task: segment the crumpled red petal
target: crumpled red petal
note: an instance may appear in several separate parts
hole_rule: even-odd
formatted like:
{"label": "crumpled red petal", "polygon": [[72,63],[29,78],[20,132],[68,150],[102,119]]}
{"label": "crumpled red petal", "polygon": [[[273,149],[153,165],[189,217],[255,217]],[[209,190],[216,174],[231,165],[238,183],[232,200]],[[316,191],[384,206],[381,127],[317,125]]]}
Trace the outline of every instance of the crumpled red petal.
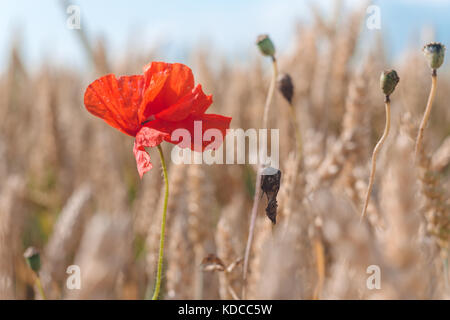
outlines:
{"label": "crumpled red petal", "polygon": [[144,147],[154,147],[160,144],[168,135],[167,133],[159,131],[149,127],[143,127],[137,134],[134,144],[133,151],[136,160],[138,172],[141,179],[145,173],[151,169],[152,167],[150,156]]}
{"label": "crumpled red petal", "polygon": [[101,118],[110,125],[124,133],[134,137],[141,126],[138,117],[138,111],[141,104],[144,81],[143,76],[138,75],[128,76],[123,76],[118,79],[111,73],[94,81],[86,89],[84,97],[84,103],[88,111]]}
{"label": "crumpled red petal", "polygon": [[212,95],[206,96],[202,89],[201,85],[197,85],[197,87],[174,104],[166,109],[155,115],[156,118],[168,121],[180,121],[186,119],[190,114],[199,116],[205,113],[205,112],[212,103]]}
{"label": "crumpled red petal", "polygon": [[183,64],[177,63],[153,62],[144,67],[145,88],[151,87],[152,79],[158,74],[163,74],[167,76],[163,86],[158,95],[153,100],[146,103],[142,108],[144,109],[143,114],[148,115],[156,114],[176,103],[180,99],[190,92],[194,87],[194,77],[190,68]]}
{"label": "crumpled red petal", "polygon": [[[214,146],[214,149],[218,148],[222,143],[230,124],[232,118],[214,114],[204,114],[200,115],[190,115],[184,120],[175,122],[167,121],[160,119],[156,119],[146,124],[145,126],[167,134],[163,139],[168,142],[175,144],[182,148],[190,148],[195,151],[201,152]],[[218,129],[221,134],[221,141],[203,141],[203,135],[207,129]],[[190,135],[190,141],[182,141],[182,137],[178,140],[172,140],[172,133],[178,129],[186,129]],[[199,141],[196,140],[194,133],[195,129],[194,125],[197,120],[201,123],[201,131],[199,130],[198,137]]]}
{"label": "crumpled red petal", "polygon": [[144,76],[145,81],[145,85],[143,97],[139,110],[139,119],[140,123],[144,122],[149,117],[152,115],[152,111],[150,107],[158,96],[163,88],[165,83],[169,76],[168,70],[163,71],[156,73],[146,73]]}

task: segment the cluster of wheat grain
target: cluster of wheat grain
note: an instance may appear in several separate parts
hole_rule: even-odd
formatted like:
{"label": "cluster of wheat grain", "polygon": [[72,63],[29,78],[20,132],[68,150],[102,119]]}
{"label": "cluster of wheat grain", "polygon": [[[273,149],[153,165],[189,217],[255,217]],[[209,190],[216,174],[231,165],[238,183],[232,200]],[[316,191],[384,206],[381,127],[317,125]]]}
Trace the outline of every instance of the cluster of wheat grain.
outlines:
{"label": "cluster of wheat grain", "polygon": [[[293,107],[302,139],[302,154],[297,153],[294,130],[288,104],[279,93],[275,94],[268,117],[268,127],[280,129],[280,169],[283,173],[279,195],[277,224],[273,225],[260,209],[256,221],[254,239],[248,265],[247,298],[290,299],[312,299],[449,298],[448,269],[449,219],[448,198],[450,151],[448,139],[450,118],[447,66],[441,67],[438,89],[425,139],[426,150],[418,166],[414,161],[414,141],[428,96],[430,73],[419,47],[409,50],[394,64],[402,80],[392,98],[392,130],[378,158],[376,177],[365,220],[360,224],[360,216],[369,176],[370,153],[384,127],[383,95],[379,87],[379,73],[387,67],[380,41],[367,50],[359,50],[361,23],[364,12],[347,13],[337,6],[335,17],[329,21],[314,8],[315,21],[310,24],[299,24],[291,51],[277,53],[279,71],[290,73],[294,86]],[[31,245],[40,249],[42,265],[40,276],[46,297],[56,299],[114,298],[121,299],[142,299],[150,294],[154,285],[159,242],[162,196],[162,180],[156,153],[152,152],[154,167],[141,181],[138,177],[130,139],[107,127],[84,110],[82,99],[84,88],[95,77],[108,71],[118,74],[138,73],[147,61],[163,59],[157,49],[143,56],[130,52],[124,61],[111,62],[101,42],[85,46],[95,66],[91,74],[80,74],[74,70],[55,67],[48,61],[30,71],[24,65],[20,43],[12,43],[8,69],[0,75],[0,176],[3,182],[0,188],[0,298],[15,299],[42,298],[23,256],[24,249]],[[242,266],[254,193],[255,168],[249,165],[176,165],[169,163],[170,190],[162,296],[166,299],[240,299],[242,290]],[[206,92],[215,95],[212,110],[233,117],[232,128],[260,128],[271,66],[255,52],[247,64],[232,63],[201,48],[192,53],[192,66],[197,79]],[[81,267],[81,290],[72,290],[66,286],[68,265]],[[367,288],[367,267],[377,265],[381,271],[381,289]],[[214,254],[214,267],[207,269],[202,263],[208,254]]]}

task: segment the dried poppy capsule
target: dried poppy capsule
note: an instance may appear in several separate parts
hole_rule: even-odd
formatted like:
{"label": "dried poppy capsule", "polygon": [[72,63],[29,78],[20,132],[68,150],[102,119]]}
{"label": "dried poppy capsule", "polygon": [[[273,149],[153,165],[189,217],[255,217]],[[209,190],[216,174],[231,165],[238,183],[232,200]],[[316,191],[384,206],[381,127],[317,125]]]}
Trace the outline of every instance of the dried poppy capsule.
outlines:
{"label": "dried poppy capsule", "polygon": [[33,271],[37,273],[40,270],[41,266],[40,255],[37,249],[33,247],[28,247],[24,253],[24,258],[25,258],[28,265]]}
{"label": "dried poppy capsule", "polygon": [[275,47],[268,35],[264,34],[259,36],[258,35],[257,42],[256,42],[259,48],[263,55],[270,56],[272,56],[272,58],[275,54]]}
{"label": "dried poppy capsule", "polygon": [[277,87],[278,89],[286,100],[292,105],[292,101],[294,90],[292,79],[289,74],[285,73],[282,74],[281,73],[277,80]]}
{"label": "dried poppy capsule", "polygon": [[266,214],[273,224],[277,223],[276,222],[277,208],[277,202],[276,198],[280,187],[281,177],[281,171],[277,169],[270,167],[266,167],[263,171],[261,175],[261,188],[263,192],[267,195],[268,203],[266,210]]}
{"label": "dried poppy capsule", "polygon": [[383,92],[386,96],[390,96],[394,90],[400,79],[397,74],[395,70],[387,70],[382,72],[380,79],[380,86]]}
{"label": "dried poppy capsule", "polygon": [[430,43],[424,46],[422,50],[424,54],[431,69],[437,69],[442,65],[444,61],[445,51],[446,47],[443,44],[436,42],[432,43]]}

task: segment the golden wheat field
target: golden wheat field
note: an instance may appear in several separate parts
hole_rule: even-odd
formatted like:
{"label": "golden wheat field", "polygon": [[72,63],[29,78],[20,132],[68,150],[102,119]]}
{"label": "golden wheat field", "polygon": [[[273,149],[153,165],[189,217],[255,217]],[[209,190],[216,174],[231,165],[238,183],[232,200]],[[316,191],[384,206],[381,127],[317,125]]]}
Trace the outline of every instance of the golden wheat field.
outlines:
{"label": "golden wheat field", "polygon": [[[312,22],[298,23],[292,49],[275,53],[279,73],[290,73],[294,89],[291,105],[276,87],[268,112],[267,128],[279,129],[279,168],[282,175],[278,194],[276,225],[266,215],[267,197],[258,196],[258,209],[254,226],[250,225],[258,177],[256,164],[208,165],[167,163],[169,191],[160,299],[449,299],[450,183],[450,64],[447,59],[437,71],[437,87],[429,120],[424,129],[423,145],[415,155],[415,144],[432,84],[432,71],[420,47],[406,47],[400,59],[391,60],[386,57],[382,39],[369,45],[362,43],[361,33],[366,15],[365,10],[339,11],[333,19],[326,18],[312,6]],[[0,299],[151,299],[157,275],[165,185],[157,148],[148,148],[154,167],[140,179],[133,154],[133,138],[115,130],[86,110],[83,99],[86,86],[108,72],[118,75],[140,74],[143,66],[161,56],[157,52],[125,50],[127,59],[111,59],[102,39],[90,43],[80,30],[80,44],[91,58],[92,68],[87,73],[44,62],[32,69],[26,67],[20,42],[11,42],[7,66],[0,77]],[[263,128],[264,110],[272,75],[271,59],[260,54],[254,44],[253,58],[244,63],[236,63],[202,45],[189,52],[189,64],[205,93],[213,95],[213,103],[207,112],[232,117],[230,128]],[[394,68],[401,80],[390,97],[391,117],[390,132],[378,154],[373,186],[365,217],[361,217],[370,177],[372,152],[385,128],[385,95],[380,87],[380,73]],[[34,273],[23,256],[28,247],[35,247],[40,253],[40,269]],[[67,285],[73,270],[70,265],[80,269],[80,288],[73,290]],[[254,230],[248,261],[244,261],[250,227]],[[380,289],[370,287],[373,272],[381,274]],[[174,144],[163,142],[162,150],[168,158]]]}

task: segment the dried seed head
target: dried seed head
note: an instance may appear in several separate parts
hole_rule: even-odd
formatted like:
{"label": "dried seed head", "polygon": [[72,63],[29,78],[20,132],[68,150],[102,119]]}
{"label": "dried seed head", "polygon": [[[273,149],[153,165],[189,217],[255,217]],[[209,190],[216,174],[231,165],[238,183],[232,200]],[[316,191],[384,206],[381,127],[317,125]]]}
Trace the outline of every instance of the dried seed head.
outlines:
{"label": "dried seed head", "polygon": [[444,61],[445,51],[446,47],[443,44],[436,42],[432,43],[430,43],[424,46],[422,50],[424,54],[431,69],[437,69],[442,65]]}
{"label": "dried seed head", "polygon": [[281,179],[281,171],[272,167],[268,167],[263,170],[261,178],[261,188],[263,193],[267,194],[268,204],[266,208],[266,214],[273,224],[277,223],[276,222],[277,208],[277,202],[276,198],[280,187]]}
{"label": "dried seed head", "polygon": [[270,219],[273,224],[276,224],[277,208],[278,206],[276,198],[271,198],[273,199],[270,199],[265,210],[266,212],[267,217]]}
{"label": "dried seed head", "polygon": [[397,74],[398,73],[394,70],[387,70],[382,72],[380,79],[380,86],[383,92],[386,96],[390,96],[394,90],[400,79]]}
{"label": "dried seed head", "polygon": [[40,255],[39,251],[36,248],[32,247],[28,247],[24,253],[24,258],[25,258],[28,265],[33,271],[37,273],[40,270],[41,266]]}
{"label": "dried seed head", "polygon": [[204,271],[214,272],[215,271],[225,271],[225,265],[220,258],[213,254],[209,254],[209,255],[205,257],[202,261],[201,265]]}
{"label": "dried seed head", "polygon": [[275,47],[268,35],[264,34],[259,36],[258,37],[256,42],[259,48],[263,55],[269,56],[273,57],[275,54]]}
{"label": "dried seed head", "polygon": [[294,90],[292,79],[289,74],[285,73],[281,74],[280,74],[277,80],[277,87],[278,89],[286,100],[292,105],[292,101]]}

